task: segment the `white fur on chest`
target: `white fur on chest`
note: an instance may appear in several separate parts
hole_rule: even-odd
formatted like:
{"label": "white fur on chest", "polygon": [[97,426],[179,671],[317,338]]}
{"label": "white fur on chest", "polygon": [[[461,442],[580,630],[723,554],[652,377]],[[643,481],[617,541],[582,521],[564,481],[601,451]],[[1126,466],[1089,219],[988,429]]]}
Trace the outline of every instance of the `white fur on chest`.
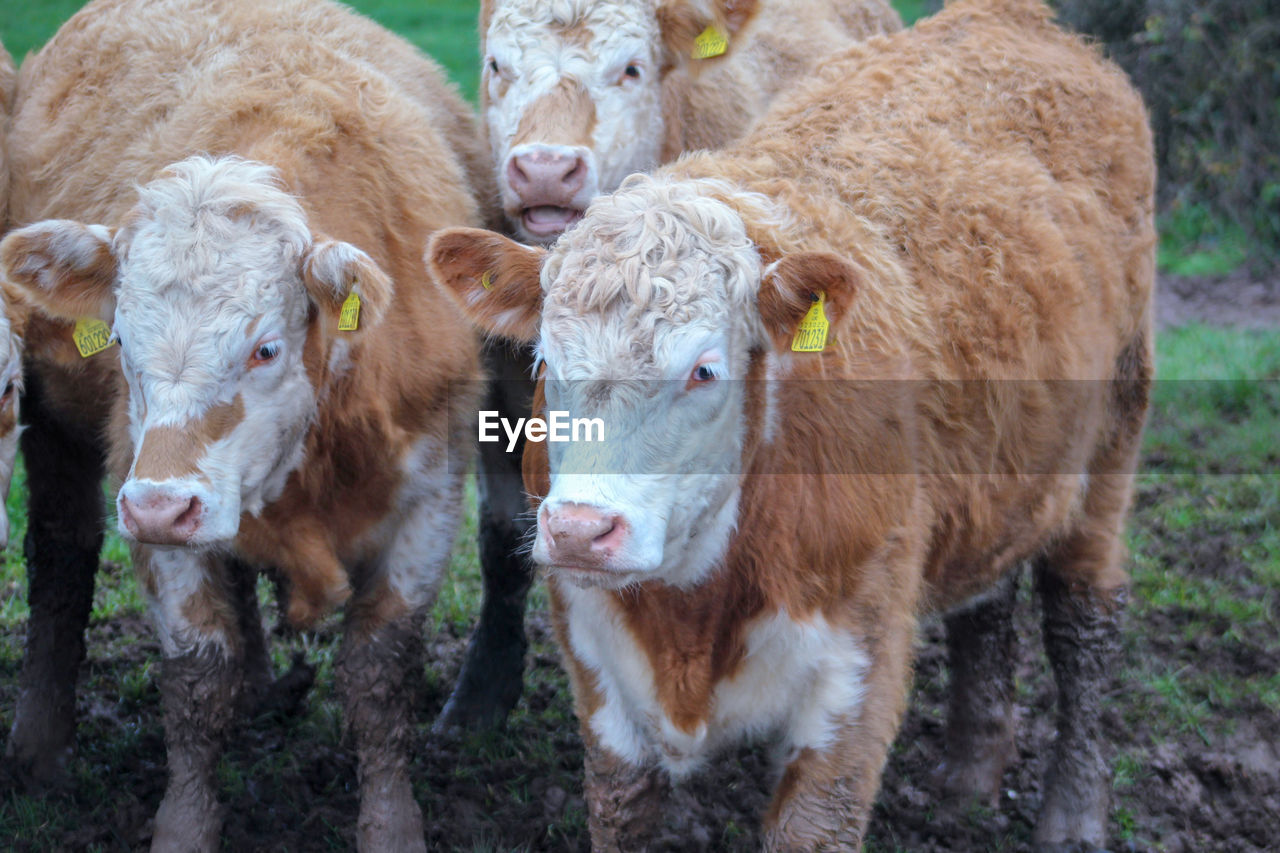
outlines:
{"label": "white fur on chest", "polygon": [[637,645],[607,593],[559,583],[566,604],[569,638],[573,653],[595,675],[604,701],[587,723],[603,746],[635,765],[658,761],[675,777],[690,773],[722,746],[771,732],[779,733],[784,753],[808,747],[821,749],[830,744],[840,721],[856,714],[864,691],[863,681],[869,662],[853,634],[832,628],[820,613],[797,621],[781,610],[756,618],[747,629],[745,659],[733,676],[716,684],[701,723],[690,733],[676,728],[658,700],[654,671],[644,651]]}

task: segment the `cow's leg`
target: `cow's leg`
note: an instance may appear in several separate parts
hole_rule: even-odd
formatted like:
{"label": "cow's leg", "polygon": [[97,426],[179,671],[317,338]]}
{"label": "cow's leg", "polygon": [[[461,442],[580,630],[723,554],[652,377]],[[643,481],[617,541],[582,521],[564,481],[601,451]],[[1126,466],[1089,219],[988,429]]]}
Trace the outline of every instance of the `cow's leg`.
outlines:
{"label": "cow's leg", "polygon": [[1015,753],[1014,678],[1016,655],[1016,636],[1013,621],[1019,571],[1010,572],[977,601],[945,617],[950,677],[946,756],[941,775],[944,792],[955,797],[979,797],[993,804],[997,802],[1004,769]]}
{"label": "cow's leg", "polygon": [[[522,444],[507,454],[505,442],[480,443],[477,470],[479,506],[479,553],[484,586],[482,610],[468,645],[467,653],[454,690],[436,723],[439,728],[481,728],[501,725],[520,697],[527,640],[524,625],[525,602],[535,571],[526,554],[528,534],[532,523],[525,496],[521,473]],[[496,343],[485,349],[485,363],[492,378],[484,408],[499,411],[505,417],[529,417],[533,386],[529,379],[529,358],[512,353],[508,345]]]}
{"label": "cow's leg", "polygon": [[[1036,844],[1043,849],[1084,844],[1100,847],[1105,844],[1110,800],[1110,774],[1102,743],[1101,722],[1103,693],[1119,644],[1119,618],[1126,602],[1127,580],[1122,569],[1118,525],[1122,511],[1105,524],[1088,519],[1037,564],[1037,588],[1043,608],[1044,643],[1057,683],[1057,736],[1044,785],[1044,798],[1035,833]],[[1095,477],[1087,501],[1093,503],[1104,491],[1116,498],[1123,491],[1126,505],[1129,483],[1102,483]],[[1127,481],[1131,478],[1109,475],[1106,479]]]}
{"label": "cow's leg", "polygon": [[356,572],[355,594],[347,610],[347,631],[335,668],[337,686],[344,703],[345,727],[356,745],[360,793],[358,844],[362,851],[426,851],[422,815],[414,798],[409,775],[410,754],[415,739],[413,705],[420,691],[424,647],[422,630],[425,614],[434,600],[449,559],[461,512],[462,477],[438,470],[430,474],[437,486],[434,494],[416,507],[399,529],[381,567],[372,572]]}
{"label": "cow's leg", "polygon": [[226,566],[212,556],[180,549],[156,551],[140,545],[132,550],[141,585],[148,596],[164,654],[159,681],[163,709],[169,779],[156,817],[151,849],[158,851],[217,851],[223,816],[217,797],[216,766],[236,710],[243,683],[245,649],[241,629],[242,621]]}
{"label": "cow's leg", "polygon": [[1043,787],[1044,797],[1033,840],[1039,849],[1078,848],[1081,844],[1102,847],[1106,841],[1110,794],[1110,773],[1100,734],[1103,694],[1120,642],[1120,618],[1127,600],[1128,578],[1124,565],[1122,534],[1132,496],[1133,480],[1153,373],[1149,333],[1140,333],[1118,357],[1109,410],[1113,417],[1113,432],[1090,466],[1079,521],[1037,563],[1037,590],[1042,603],[1044,644],[1057,682],[1057,736]]}
{"label": "cow's leg", "polygon": [[594,851],[617,851],[621,853],[654,849],[664,821],[664,806],[668,800],[670,788],[666,773],[655,765],[635,765],[622,759],[594,741],[589,732],[584,731],[585,751],[584,796],[587,804],[591,846]]}
{"label": "cow's leg", "polygon": [[28,528],[24,544],[30,612],[20,687],[6,753],[20,774],[40,783],[54,781],[63,773],[74,742],[76,677],[85,653],[84,634],[91,608],[94,582],[103,536],[103,511],[101,485],[104,463],[102,452],[91,429],[81,433],[66,428],[44,404],[40,377],[30,374],[22,410],[28,425],[20,440],[28,472]]}
{"label": "cow's leg", "polygon": [[[845,691],[849,705],[842,713],[835,707],[828,707],[830,724],[835,729],[817,744],[792,741],[787,762],[764,822],[764,849],[774,851],[857,850],[861,844],[878,788],[883,765],[906,708],[914,622],[908,607],[896,616],[870,617],[877,626],[877,634],[860,642],[862,657],[849,660],[849,673],[829,673],[841,686],[852,681],[853,689]],[[793,726],[793,737],[806,731],[811,739],[817,718],[810,717],[806,724]],[[842,688],[829,686],[821,692],[829,697],[840,695]],[[811,702],[805,706],[811,716],[820,705]]]}

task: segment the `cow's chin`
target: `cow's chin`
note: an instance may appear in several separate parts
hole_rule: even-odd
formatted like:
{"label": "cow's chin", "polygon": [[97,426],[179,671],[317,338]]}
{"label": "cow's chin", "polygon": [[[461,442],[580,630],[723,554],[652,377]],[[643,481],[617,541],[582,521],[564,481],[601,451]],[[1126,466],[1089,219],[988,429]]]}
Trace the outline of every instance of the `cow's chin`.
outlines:
{"label": "cow's chin", "polygon": [[579,566],[548,566],[547,571],[567,583],[580,588],[590,588],[616,590],[640,584],[653,578],[649,573],[642,572],[620,571]]}
{"label": "cow's chin", "polygon": [[559,237],[562,233],[581,219],[584,212],[581,208],[546,205],[522,208],[520,215],[520,225],[530,238],[538,242],[550,242]]}

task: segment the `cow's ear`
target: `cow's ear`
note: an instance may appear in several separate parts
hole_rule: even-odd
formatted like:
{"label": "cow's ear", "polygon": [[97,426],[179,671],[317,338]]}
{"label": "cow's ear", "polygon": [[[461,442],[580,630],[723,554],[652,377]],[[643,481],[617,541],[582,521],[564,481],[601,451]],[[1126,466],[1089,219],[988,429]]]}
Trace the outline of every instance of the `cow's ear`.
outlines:
{"label": "cow's ear", "polygon": [[338,319],[338,329],[351,331],[378,324],[391,304],[394,294],[394,286],[390,278],[372,258],[352,244],[317,236],[301,260],[302,279],[312,299],[321,309]]}
{"label": "cow's ear", "polygon": [[522,343],[535,341],[539,329],[542,298],[539,276],[545,250],[526,246],[493,232],[471,228],[448,228],[432,234],[426,253],[426,263],[431,274],[455,299],[468,318],[487,333]]}
{"label": "cow's ear", "polygon": [[113,251],[111,230],[102,225],[86,225],[72,220],[46,220],[11,232],[0,244],[0,273],[33,305],[53,318],[66,319],[89,316],[111,322],[115,309],[114,286],[118,268],[117,259]]}
{"label": "cow's ear", "polygon": [[657,9],[657,17],[664,46],[675,64],[713,60],[732,51],[735,38],[758,11],[758,0],[661,0]]}
{"label": "cow's ear", "polygon": [[862,277],[860,270],[848,260],[832,253],[822,252],[799,252],[786,255],[766,267],[763,274],[758,297],[758,308],[765,328],[776,350],[821,351],[830,337],[830,332],[845,314],[854,299]]}

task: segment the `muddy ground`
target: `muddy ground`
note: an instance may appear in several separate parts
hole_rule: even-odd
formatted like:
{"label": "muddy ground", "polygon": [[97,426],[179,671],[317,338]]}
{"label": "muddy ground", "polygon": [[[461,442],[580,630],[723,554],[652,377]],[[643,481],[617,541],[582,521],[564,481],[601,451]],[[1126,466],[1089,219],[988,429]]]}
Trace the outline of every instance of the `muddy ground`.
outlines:
{"label": "muddy ground", "polygon": [[[1186,668],[1247,675],[1280,671],[1274,637],[1255,637],[1226,623],[1190,633],[1176,608],[1128,620],[1122,656],[1109,686],[1106,728],[1115,754],[1130,757],[1117,781],[1112,826],[1113,850],[1256,851],[1280,849],[1280,714],[1255,698],[1233,704],[1227,718],[1175,727],[1152,710],[1155,687],[1141,675]],[[447,626],[427,644],[431,659],[420,699],[421,720],[414,776],[432,850],[588,850],[580,780],[581,746],[544,611],[534,609],[528,618],[535,645],[529,655],[525,697],[505,734],[482,736],[433,733],[430,727],[458,670],[466,632]],[[165,776],[158,696],[150,679],[136,675],[159,656],[149,628],[139,617],[95,623],[79,696],[80,746],[70,786],[45,794],[42,813],[0,773],[0,803],[28,815],[23,834],[0,846],[34,850],[145,850]],[[1038,615],[1028,578],[1023,578],[1017,618],[1023,645],[1018,672],[1018,758],[1006,774],[998,806],[940,802],[932,776],[942,754],[946,669],[940,622],[929,622],[921,631],[913,700],[885,772],[867,849],[925,851],[1027,850],[1039,802],[1043,760],[1053,736],[1054,689],[1038,639]],[[220,772],[227,809],[224,850],[331,850],[351,847],[357,807],[352,753],[344,747],[324,666],[319,680],[298,714],[247,719],[234,738]],[[753,850],[771,776],[763,746],[724,756],[704,774],[678,789],[673,814],[682,814],[688,850]],[[1158,557],[1176,571],[1238,581],[1245,596],[1253,582],[1231,529],[1165,529],[1154,511],[1167,487],[1158,477],[1142,479],[1133,523],[1160,541]],[[1166,286],[1161,321],[1280,325],[1280,286],[1247,278]],[[6,725],[14,701],[20,628],[0,637],[9,650],[0,673],[0,704]],[[339,624],[299,638],[280,635],[276,642],[330,655]],[[1274,633],[1275,623],[1251,627]]]}

